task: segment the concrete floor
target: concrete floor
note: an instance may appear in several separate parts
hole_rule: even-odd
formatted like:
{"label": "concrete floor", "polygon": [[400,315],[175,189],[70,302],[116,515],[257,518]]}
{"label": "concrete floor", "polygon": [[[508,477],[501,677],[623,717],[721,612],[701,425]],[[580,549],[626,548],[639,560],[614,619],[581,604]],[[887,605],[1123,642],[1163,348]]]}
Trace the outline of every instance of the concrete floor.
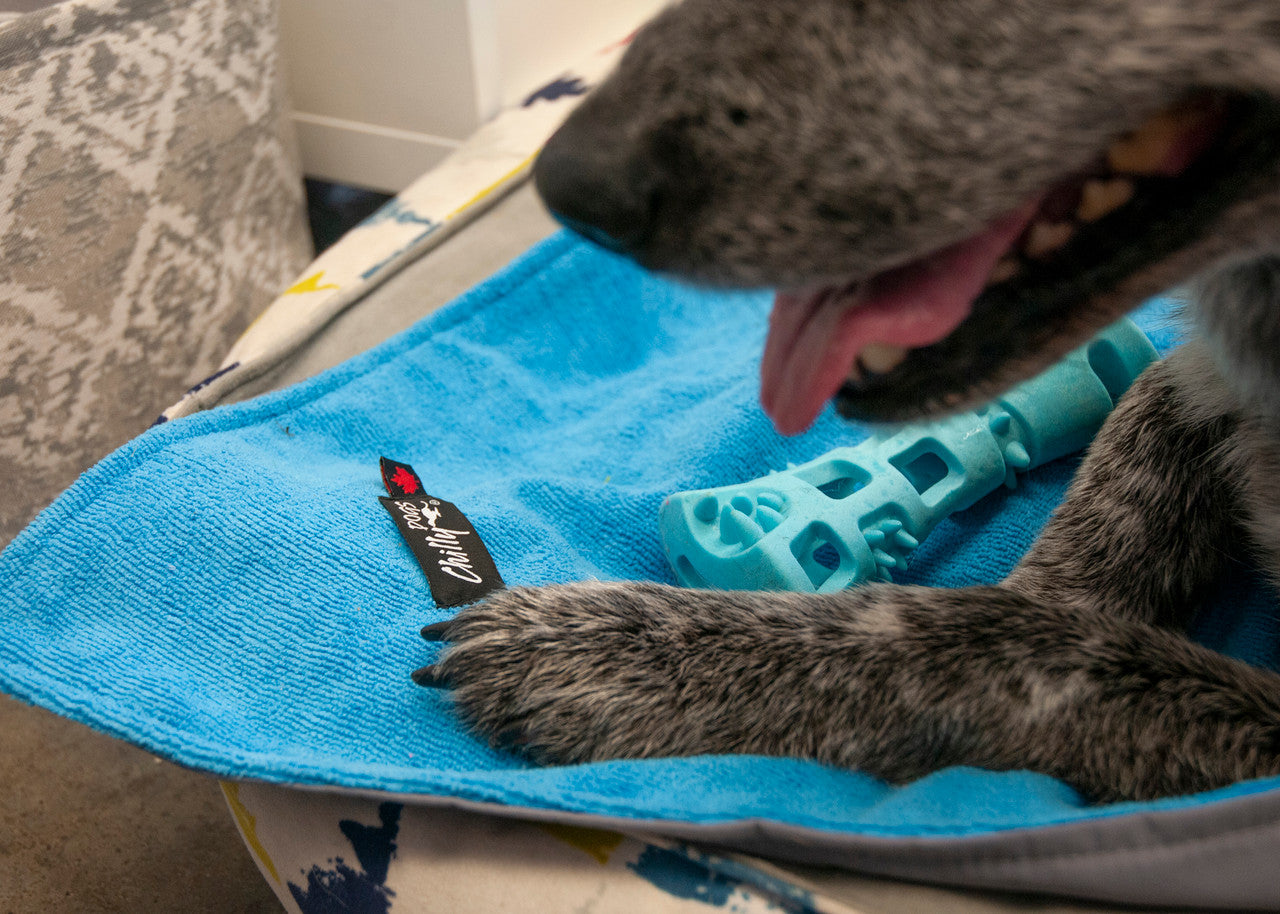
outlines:
{"label": "concrete floor", "polygon": [[0,876],[0,914],[73,914],[176,912],[187,914],[275,914],[282,909],[241,843],[216,780],[163,762],[143,751],[7,697],[0,697]]}

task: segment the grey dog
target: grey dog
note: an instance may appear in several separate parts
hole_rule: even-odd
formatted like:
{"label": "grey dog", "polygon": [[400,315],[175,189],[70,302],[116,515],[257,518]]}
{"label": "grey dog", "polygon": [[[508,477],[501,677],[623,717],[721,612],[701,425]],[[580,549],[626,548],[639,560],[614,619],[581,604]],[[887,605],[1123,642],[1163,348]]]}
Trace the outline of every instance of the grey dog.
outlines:
{"label": "grey dog", "polygon": [[779,287],[764,359],[762,401],[781,431],[799,432],[831,397],[844,415],[875,421],[912,418],[971,405],[1038,371],[1153,293],[1187,281],[1199,335],[1138,379],[1097,438],[1064,502],[1028,556],[1002,584],[951,590],[875,584],[830,596],[684,590],[643,583],[588,583],[500,592],[427,633],[451,644],[426,679],[452,687],[465,718],[495,742],[552,762],[730,752],[793,756],[861,769],[899,783],[947,765],[1036,770],[1061,778],[1099,802],[1187,793],[1280,772],[1280,677],[1198,647],[1181,632],[1235,548],[1249,550],[1274,581],[1280,577],[1280,173],[1280,6],[1237,0],[683,0],[640,31],[615,74],[589,96],[547,146],[535,173],[546,203],[571,227],[651,268],[710,285]]}

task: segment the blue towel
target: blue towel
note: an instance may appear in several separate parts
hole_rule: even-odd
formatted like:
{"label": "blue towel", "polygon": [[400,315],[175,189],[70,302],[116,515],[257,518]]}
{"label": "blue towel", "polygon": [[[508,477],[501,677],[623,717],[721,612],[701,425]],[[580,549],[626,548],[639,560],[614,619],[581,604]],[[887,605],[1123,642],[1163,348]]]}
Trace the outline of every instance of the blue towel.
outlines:
{"label": "blue towel", "polygon": [[[674,285],[564,235],[552,238],[482,286],[400,336],[310,381],[261,398],[158,426],[89,471],[0,555],[0,688],[181,763],[227,776],[447,796],[543,809],[704,823],[753,818],[869,835],[963,835],[1116,814],[1135,806],[1090,807],[1066,786],[1042,775],[952,769],[896,789],[867,776],[794,760],[708,757],[539,769],[477,741],[459,723],[446,693],[419,688],[408,677],[440,649],[419,639],[419,628],[452,614],[433,605],[426,582],[379,500],[381,455],[413,464],[431,493],[457,504],[478,528],[509,585],[589,578],[672,580],[657,538],[657,507],[668,493],[752,479],[863,436],[828,411],[808,434],[789,440],[775,434],[757,404],[757,374],[769,303],[768,295],[710,293]],[[943,524],[919,550],[907,580],[941,586],[996,581],[1013,566],[1061,495],[1074,465],[1062,460]],[[1225,587],[1233,609],[1207,613],[1195,630],[1210,645],[1272,668],[1278,666],[1276,621],[1257,585],[1245,575]],[[1276,788],[1274,779],[1145,806],[1162,809]],[[1164,302],[1140,317],[1162,349],[1177,341]]]}

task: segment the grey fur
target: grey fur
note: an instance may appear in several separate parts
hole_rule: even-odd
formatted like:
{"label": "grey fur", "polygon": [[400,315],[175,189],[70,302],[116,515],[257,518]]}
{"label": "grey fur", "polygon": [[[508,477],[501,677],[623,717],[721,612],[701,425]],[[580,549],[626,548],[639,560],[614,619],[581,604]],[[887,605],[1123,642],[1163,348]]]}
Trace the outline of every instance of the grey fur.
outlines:
{"label": "grey fur", "polygon": [[[483,734],[549,762],[714,752],[748,752],[816,758],[902,781],[948,764],[1034,769],[1060,777],[1099,801],[1186,793],[1280,772],[1280,678],[1192,645],[1179,631],[1220,572],[1225,543],[1243,542],[1280,584],[1280,254],[1280,143],[1263,129],[1250,145],[1266,153],[1213,187],[1214,201],[1184,200],[1189,226],[1163,224],[1147,238],[1114,237],[1109,268],[1079,279],[1070,270],[985,296],[949,341],[920,350],[871,386],[846,386],[840,405],[851,414],[898,419],[981,398],[1032,373],[1150,294],[1199,274],[1192,299],[1205,342],[1190,344],[1140,378],[1098,437],[1060,509],[1029,555],[1002,585],[955,591],[875,585],[830,596],[690,591],[645,584],[590,583],[499,593],[436,632],[452,642],[433,675],[455,687],[459,708]],[[578,173],[602,203],[585,229],[653,268],[716,285],[783,285],[856,280],[965,237],[1095,156],[1112,139],[1196,87],[1252,92],[1261,127],[1280,126],[1280,10],[1251,0],[948,0],[684,0],[641,32],[615,76],[587,100],[549,147],[560,168],[539,166],[544,187]]]}

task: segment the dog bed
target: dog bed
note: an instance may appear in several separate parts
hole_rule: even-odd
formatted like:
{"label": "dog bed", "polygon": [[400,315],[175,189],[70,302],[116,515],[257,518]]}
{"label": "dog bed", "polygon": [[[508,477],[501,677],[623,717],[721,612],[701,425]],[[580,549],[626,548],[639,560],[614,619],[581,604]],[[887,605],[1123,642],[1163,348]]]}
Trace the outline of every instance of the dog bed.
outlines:
{"label": "dog bed", "polygon": [[[757,373],[769,296],[707,293],[672,284],[561,234],[445,309],[381,346],[295,387],[157,426],[89,471],[0,555],[0,596],[6,608],[0,643],[0,688],[185,764],[229,777],[394,794],[410,802],[457,804],[531,817],[655,831],[794,860],[962,884],[1070,892],[1082,875],[1163,895],[1133,899],[1166,902],[1265,908],[1280,905],[1270,864],[1280,843],[1280,778],[1155,803],[1090,806],[1057,780],[1026,773],[951,769],[896,789],[864,775],[791,759],[712,757],[540,768],[481,744],[460,725],[446,695],[413,686],[408,673],[434,657],[417,633],[421,625],[446,618],[382,506],[378,459],[387,456],[414,464],[432,494],[459,505],[483,535],[507,584],[535,584],[589,577],[670,580],[656,533],[656,508],[668,493],[750,479],[857,439],[830,411],[799,439],[776,436],[756,405]],[[1074,464],[1064,460],[1033,472],[1024,486],[947,520],[922,547],[904,581],[949,586],[998,580],[1030,543],[1067,483]],[[1216,648],[1274,669],[1279,658],[1271,599],[1242,573],[1197,623],[1196,637]],[[1177,342],[1164,302],[1140,316],[1160,349]],[[1188,855],[1214,863],[1213,885],[1177,862]],[[1152,861],[1172,861],[1153,879]]]}

